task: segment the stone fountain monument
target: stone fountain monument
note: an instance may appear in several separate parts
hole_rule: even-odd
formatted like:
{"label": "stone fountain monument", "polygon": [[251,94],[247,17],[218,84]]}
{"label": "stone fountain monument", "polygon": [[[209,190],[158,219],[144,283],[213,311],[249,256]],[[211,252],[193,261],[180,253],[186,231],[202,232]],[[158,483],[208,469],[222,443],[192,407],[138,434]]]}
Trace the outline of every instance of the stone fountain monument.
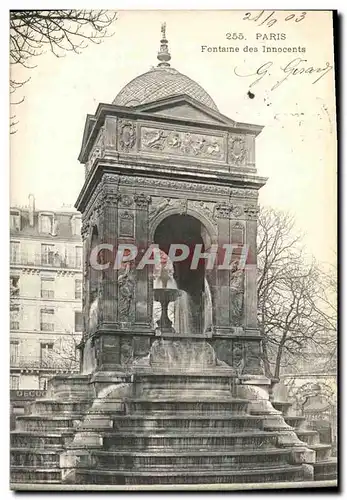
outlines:
{"label": "stone fountain monument", "polygon": [[[316,466],[328,462],[329,447],[319,444],[316,433],[305,428],[299,417],[289,417],[286,402],[270,403],[269,392],[271,382],[264,374],[260,353],[260,335],[257,322],[256,253],[258,192],[267,180],[258,176],[255,164],[255,142],[263,127],[246,123],[238,123],[220,113],[212,98],[200,85],[171,67],[167,38],[163,27],[157,67],[134,79],[120,91],[112,104],[99,104],[95,114],[87,116],[79,159],[85,169],[85,181],[75,206],[83,215],[84,273],[84,293],[83,298],[84,332],[81,344],[81,374],[55,377],[50,381],[48,396],[33,403],[30,414],[18,417],[16,429],[12,433],[12,483],[21,483],[134,485],[273,482],[310,480],[331,477],[330,467]],[[158,267],[138,265],[150,245],[157,245],[163,256],[168,256],[170,245],[177,243],[201,250],[198,266],[192,266],[192,252],[187,259],[171,264],[166,258]],[[234,245],[233,262],[228,268],[206,265],[214,248],[222,249],[224,244]],[[112,264],[119,245],[133,245],[138,251],[134,259],[125,259],[119,267]],[[100,248],[95,265],[90,264],[94,248]],[[241,262],[244,248],[248,249],[245,268]]]}

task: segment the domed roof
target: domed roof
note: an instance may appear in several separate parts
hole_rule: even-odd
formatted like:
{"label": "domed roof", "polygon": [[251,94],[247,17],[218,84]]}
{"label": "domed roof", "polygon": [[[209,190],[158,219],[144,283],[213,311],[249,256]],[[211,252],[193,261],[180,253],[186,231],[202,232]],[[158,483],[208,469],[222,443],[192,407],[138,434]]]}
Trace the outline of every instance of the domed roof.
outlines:
{"label": "domed roof", "polygon": [[171,57],[168,51],[168,45],[165,34],[165,23],[162,27],[162,37],[160,49],[158,56],[159,62],[158,66],[132,80],[120,91],[114,100],[112,104],[123,106],[134,106],[177,95],[185,94],[193,98],[214,110],[218,111],[217,107],[210,95],[197,83],[185,75],[170,67],[169,61]]}

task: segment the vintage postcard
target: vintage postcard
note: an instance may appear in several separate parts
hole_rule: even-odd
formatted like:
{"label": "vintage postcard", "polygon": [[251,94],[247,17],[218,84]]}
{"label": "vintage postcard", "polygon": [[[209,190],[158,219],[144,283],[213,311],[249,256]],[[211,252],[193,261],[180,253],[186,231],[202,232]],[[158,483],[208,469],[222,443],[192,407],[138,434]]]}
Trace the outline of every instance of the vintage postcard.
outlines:
{"label": "vintage postcard", "polygon": [[337,144],[334,37],[337,17],[334,11],[210,10],[14,10],[10,12],[11,168],[10,244],[10,344],[11,490],[226,490],[337,487],[338,428],[337,423]]}

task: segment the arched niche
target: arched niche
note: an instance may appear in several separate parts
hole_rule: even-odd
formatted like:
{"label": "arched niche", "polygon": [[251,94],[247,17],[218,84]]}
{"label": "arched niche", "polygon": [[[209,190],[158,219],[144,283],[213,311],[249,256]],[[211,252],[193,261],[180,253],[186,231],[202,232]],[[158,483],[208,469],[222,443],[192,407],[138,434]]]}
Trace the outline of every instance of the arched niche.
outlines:
{"label": "arched niche", "polygon": [[171,210],[156,218],[156,224],[152,226],[151,237],[151,242],[157,244],[164,253],[168,255],[171,244],[185,244],[189,249],[189,256],[182,261],[173,263],[174,269],[174,277],[177,287],[181,291],[181,296],[176,311],[186,308],[189,315],[189,331],[180,331],[179,333],[186,335],[192,334],[197,335],[205,333],[210,328],[212,328],[212,298],[209,284],[206,278],[206,270],[205,259],[200,259],[196,269],[193,269],[191,265],[195,250],[197,245],[200,245],[199,249],[201,253],[206,253],[217,236],[215,234],[211,237],[210,233],[200,219],[188,213],[184,214]]}

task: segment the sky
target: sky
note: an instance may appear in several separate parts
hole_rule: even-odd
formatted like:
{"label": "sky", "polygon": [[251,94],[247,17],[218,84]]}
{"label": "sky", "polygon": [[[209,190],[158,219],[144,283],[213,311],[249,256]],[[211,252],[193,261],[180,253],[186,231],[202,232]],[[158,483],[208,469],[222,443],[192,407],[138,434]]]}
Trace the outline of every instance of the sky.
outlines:
{"label": "sky", "polygon": [[[84,169],[77,159],[80,149],[86,114],[95,112],[99,102],[110,103],[127,82],[157,64],[156,56],[159,46],[161,22],[166,21],[172,67],[196,81],[209,93],[222,113],[237,121],[263,125],[264,129],[256,140],[256,164],[259,175],[268,177],[268,183],[260,190],[260,204],[291,212],[295,216],[298,230],[303,233],[306,250],[322,261],[333,262],[336,256],[336,176],[337,172],[334,73],[315,70],[334,65],[331,13],[319,11],[308,12],[298,23],[300,10],[293,19],[285,19],[292,12],[276,11],[267,23],[261,24],[265,16],[257,20],[258,11],[244,19],[246,11],[120,11],[111,31],[115,33],[98,45],[90,45],[79,55],[67,53],[65,57],[57,58],[48,51],[35,60],[36,68],[27,71],[12,66],[12,78],[20,80],[30,76],[30,81],[16,94],[16,99],[26,96],[22,104],[15,106],[17,133],[11,136],[11,204],[27,205],[29,192],[35,195],[37,208],[56,209],[63,205],[73,205],[84,182]],[[263,46],[278,48],[289,47],[306,48],[304,53],[263,53]],[[314,72],[294,74],[286,66],[298,57],[302,58],[299,68],[314,68]],[[240,52],[202,52],[202,45],[209,47],[238,47]],[[227,33],[243,34],[243,40],[228,40]],[[263,78],[253,85],[256,70],[262,67]],[[269,40],[271,32],[276,38],[285,36],[285,40]],[[287,76],[279,86],[275,84]],[[250,99],[249,90],[255,97]]]}

